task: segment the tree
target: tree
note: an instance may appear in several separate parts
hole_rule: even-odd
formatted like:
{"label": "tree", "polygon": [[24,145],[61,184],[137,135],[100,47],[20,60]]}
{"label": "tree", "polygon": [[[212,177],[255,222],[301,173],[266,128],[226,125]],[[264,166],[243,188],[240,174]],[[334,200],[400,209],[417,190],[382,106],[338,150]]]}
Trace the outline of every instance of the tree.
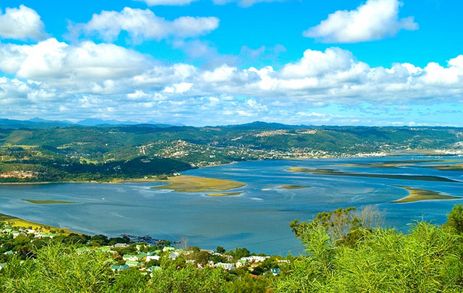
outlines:
{"label": "tree", "polygon": [[447,223],[444,225],[459,234],[463,234],[463,205],[455,205],[452,210],[449,214],[448,216]]}
{"label": "tree", "polygon": [[229,251],[228,250],[228,254],[232,256],[235,259],[239,259],[243,257],[246,257],[250,256],[250,251],[248,249],[244,248],[236,248],[236,249]]}
{"label": "tree", "polygon": [[[293,224],[293,228],[306,247],[307,255],[297,258],[291,263],[287,274],[278,278],[275,286],[277,292],[459,292],[463,290],[463,265],[461,261],[463,254],[462,237],[458,229],[461,225],[462,208],[456,208],[450,217],[451,229],[444,228],[427,223],[418,223],[412,229],[410,233],[404,234],[393,229],[373,228],[358,227],[356,217],[352,218],[355,225],[349,224],[348,219],[352,217],[343,211],[333,213],[323,213],[315,218],[313,222]],[[342,238],[333,237],[333,231],[342,231],[345,226],[352,227],[350,232],[337,234]],[[364,233],[353,241],[352,235],[360,231]],[[352,242],[346,245],[346,240],[351,238]]]}
{"label": "tree", "polygon": [[221,246],[217,246],[216,251],[217,253],[221,253],[222,254],[226,252],[225,248]]}

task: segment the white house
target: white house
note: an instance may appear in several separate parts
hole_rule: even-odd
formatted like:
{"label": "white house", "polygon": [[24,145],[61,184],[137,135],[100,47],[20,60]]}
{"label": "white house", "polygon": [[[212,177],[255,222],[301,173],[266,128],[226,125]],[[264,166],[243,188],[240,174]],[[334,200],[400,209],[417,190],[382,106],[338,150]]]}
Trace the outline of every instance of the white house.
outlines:
{"label": "white house", "polygon": [[138,257],[134,255],[124,255],[123,258],[124,261],[138,261]]}
{"label": "white house", "polygon": [[160,256],[156,255],[151,255],[153,256],[148,255],[147,257],[146,255],[146,262],[148,262],[152,260],[157,261],[161,260],[160,259]]}
{"label": "white house", "polygon": [[230,271],[236,269],[235,264],[231,263],[219,263],[215,264],[215,267],[224,269]]}
{"label": "white house", "polygon": [[180,253],[176,252],[171,252],[169,255],[169,259],[173,260],[177,259],[180,255]]}

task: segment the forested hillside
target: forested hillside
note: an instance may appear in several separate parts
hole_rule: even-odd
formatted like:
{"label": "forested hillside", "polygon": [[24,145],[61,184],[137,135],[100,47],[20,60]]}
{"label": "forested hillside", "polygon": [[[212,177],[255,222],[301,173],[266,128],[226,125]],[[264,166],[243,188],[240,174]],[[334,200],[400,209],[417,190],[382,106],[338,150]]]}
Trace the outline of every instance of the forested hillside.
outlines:
{"label": "forested hillside", "polygon": [[258,122],[244,125],[199,128],[183,126],[135,125],[78,126],[74,125],[57,126],[51,123],[29,125],[25,122],[15,125],[10,121],[0,127],[0,181],[30,181],[84,179],[101,179],[114,177],[135,178],[176,172],[195,167],[207,166],[245,160],[314,158],[388,154],[400,152],[441,153],[461,153],[463,149],[463,129],[456,128],[366,127],[325,127],[293,126]]}

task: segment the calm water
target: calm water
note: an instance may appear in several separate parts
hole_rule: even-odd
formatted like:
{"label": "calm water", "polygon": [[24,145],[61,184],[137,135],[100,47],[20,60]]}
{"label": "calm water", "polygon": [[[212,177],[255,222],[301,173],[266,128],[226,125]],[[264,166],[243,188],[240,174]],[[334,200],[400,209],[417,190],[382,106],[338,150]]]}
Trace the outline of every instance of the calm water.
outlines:
{"label": "calm water", "polygon": [[[463,181],[463,172],[441,171],[423,167],[434,163],[417,163],[413,166],[397,168],[386,168],[354,167],[347,164],[416,159],[444,159],[452,163],[463,163],[463,158],[453,157],[395,157],[368,159],[350,159],[295,161],[270,161],[246,162],[224,166],[189,171],[185,174],[230,179],[244,182],[248,185],[240,189],[243,195],[235,197],[209,197],[201,193],[192,194],[150,189],[158,183],[142,184],[64,184],[13,186],[0,186],[0,212],[33,221],[61,227],[68,227],[77,231],[93,234],[98,233],[116,236],[125,233],[140,235],[150,235],[158,239],[187,240],[189,244],[211,249],[221,245],[227,248],[246,247],[253,251],[277,254],[300,253],[303,249],[287,225],[294,219],[307,220],[320,211],[332,210],[341,207],[375,205],[384,213],[387,226],[404,227],[409,223],[423,219],[436,223],[442,223],[454,204],[463,203],[462,200],[424,202],[404,204],[392,204],[393,200],[403,197],[407,192],[398,186],[407,186],[435,190],[458,196],[463,196],[463,185],[459,182],[440,182],[302,174],[290,173],[284,170],[292,166],[315,168],[334,168],[340,170],[358,172],[435,175]],[[28,203],[22,199],[57,199],[77,202],[69,205],[36,205]],[[308,186],[304,189],[286,190],[278,187],[283,184],[294,184]]]}

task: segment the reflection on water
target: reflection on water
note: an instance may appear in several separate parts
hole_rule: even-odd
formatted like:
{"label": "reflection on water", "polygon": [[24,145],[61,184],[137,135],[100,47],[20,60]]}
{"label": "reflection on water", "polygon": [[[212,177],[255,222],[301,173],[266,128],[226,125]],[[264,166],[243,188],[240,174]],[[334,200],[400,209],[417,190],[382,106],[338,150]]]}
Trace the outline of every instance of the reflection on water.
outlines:
{"label": "reflection on water", "polygon": [[[243,194],[235,197],[210,197],[203,194],[180,193],[149,188],[157,183],[127,184],[62,184],[15,186],[0,186],[0,212],[46,224],[70,228],[86,233],[102,233],[112,235],[128,234],[150,235],[156,238],[176,240],[187,239],[189,244],[206,248],[214,248],[219,245],[229,248],[246,247],[254,251],[278,254],[302,253],[302,247],[292,234],[287,224],[295,219],[309,219],[318,212],[352,206],[377,205],[384,212],[387,225],[408,229],[405,224],[424,219],[441,224],[453,205],[462,200],[422,202],[403,204],[391,203],[408,193],[399,186],[407,186],[437,191],[457,196],[463,196],[463,188],[461,182],[463,175],[462,171],[444,171],[426,166],[438,164],[439,157],[402,157],[408,163],[399,162],[397,157],[390,158],[294,161],[272,161],[246,162],[185,172],[191,175],[230,179],[245,182],[246,186],[239,189]],[[300,173],[286,172],[289,167],[333,169],[346,173],[405,174],[419,176],[441,176],[457,182],[437,182],[371,177]],[[71,205],[35,205],[28,203],[22,199],[60,200],[77,202]],[[463,159],[456,157],[446,157],[447,162],[462,163]],[[300,189],[283,189],[283,185],[306,186]],[[408,160],[420,160],[412,164]]]}

